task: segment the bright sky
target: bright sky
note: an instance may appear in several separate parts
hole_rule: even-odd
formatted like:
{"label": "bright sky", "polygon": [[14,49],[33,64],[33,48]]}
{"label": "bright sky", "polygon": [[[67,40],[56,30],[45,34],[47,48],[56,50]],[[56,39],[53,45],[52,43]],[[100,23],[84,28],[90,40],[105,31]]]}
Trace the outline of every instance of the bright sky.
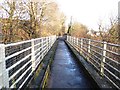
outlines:
{"label": "bright sky", "polygon": [[89,27],[89,28],[93,28],[94,30],[98,30],[98,24],[102,19],[103,24],[105,25],[109,25],[109,18],[112,17],[116,17],[118,14],[118,3],[120,0],[55,0],[58,2],[60,10],[67,16],[67,23],[66,21],[67,25],[70,21],[70,17],[72,16],[74,21],[77,21]]}

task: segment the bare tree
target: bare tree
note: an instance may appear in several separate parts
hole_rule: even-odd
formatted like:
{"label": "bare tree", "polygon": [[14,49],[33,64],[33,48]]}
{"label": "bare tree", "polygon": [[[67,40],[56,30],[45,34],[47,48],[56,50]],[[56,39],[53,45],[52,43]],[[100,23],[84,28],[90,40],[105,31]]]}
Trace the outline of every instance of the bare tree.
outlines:
{"label": "bare tree", "polygon": [[71,35],[73,36],[85,38],[87,37],[87,30],[88,30],[86,26],[78,22],[74,22],[72,25]]}
{"label": "bare tree", "polygon": [[[119,43],[120,41],[119,41],[120,35],[119,34],[118,20],[115,18],[112,17],[110,18],[110,25],[108,27],[107,26],[103,26],[102,23],[99,23],[98,26],[99,26],[99,32],[100,32],[100,36],[102,41],[106,41],[111,43]],[[107,27],[107,28],[106,27]]]}
{"label": "bare tree", "polygon": [[60,11],[59,13],[58,5],[54,2],[50,0],[38,0],[34,2],[32,2],[32,0],[24,0],[20,2],[16,1],[17,2],[6,0],[2,7],[2,8],[6,14],[7,18],[2,18],[2,20],[4,24],[3,28],[5,39],[4,37],[4,41],[5,43],[10,42],[14,42],[16,41],[29,39],[36,38],[40,37],[44,35],[58,34],[60,32],[64,32],[62,31],[65,27],[64,28],[65,20],[65,16]]}
{"label": "bare tree", "polygon": [[[28,2],[24,2],[24,10],[25,8],[29,17],[28,21],[26,22],[27,21],[22,22],[22,25],[25,25],[25,27],[20,26],[25,30],[26,33],[28,33],[30,38],[36,38],[41,36],[42,29],[42,25],[46,20],[47,22],[47,18],[48,19],[46,15],[49,13],[46,13],[47,8],[50,8],[46,6],[51,3],[49,3],[44,0],[43,1],[35,2],[30,2],[32,1]],[[27,31],[26,29],[27,27]]]}
{"label": "bare tree", "polygon": [[6,13],[7,16],[8,14],[8,18],[6,20],[8,21],[8,25],[7,23],[6,27],[8,31],[6,32],[8,32],[6,36],[5,34],[4,41],[5,42],[13,42],[14,41],[13,34],[14,36],[13,32],[13,28],[14,28],[13,22],[15,14],[16,6],[16,2],[12,1],[14,2],[9,2],[8,0],[3,3],[5,4],[1,6],[2,8]]}
{"label": "bare tree", "polygon": [[113,43],[118,43],[119,45],[120,42],[120,38],[119,40],[120,36],[119,32],[120,28],[119,30],[119,24],[117,18],[113,19],[115,18],[110,18],[110,23],[111,23],[110,27],[108,31],[109,35],[109,41]]}

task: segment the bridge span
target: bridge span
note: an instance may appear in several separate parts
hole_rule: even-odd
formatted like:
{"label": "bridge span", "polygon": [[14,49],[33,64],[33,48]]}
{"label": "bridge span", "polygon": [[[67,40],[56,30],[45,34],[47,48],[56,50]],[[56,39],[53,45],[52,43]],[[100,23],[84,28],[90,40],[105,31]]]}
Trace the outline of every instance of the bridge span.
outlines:
{"label": "bridge span", "polygon": [[82,39],[74,38],[76,37],[67,36],[67,39],[66,39],[62,37],[59,38],[55,36],[51,36],[49,37],[44,37],[16,43],[9,44],[3,45],[5,44],[0,44],[0,88],[18,88],[16,89],[25,88],[40,88],[38,89],[45,88],[84,88],[91,89],[95,88],[100,89],[104,88],[115,89],[120,89],[120,54],[119,49],[120,51],[120,45],[115,44],[111,44],[106,42],[97,41],[83,38]]}

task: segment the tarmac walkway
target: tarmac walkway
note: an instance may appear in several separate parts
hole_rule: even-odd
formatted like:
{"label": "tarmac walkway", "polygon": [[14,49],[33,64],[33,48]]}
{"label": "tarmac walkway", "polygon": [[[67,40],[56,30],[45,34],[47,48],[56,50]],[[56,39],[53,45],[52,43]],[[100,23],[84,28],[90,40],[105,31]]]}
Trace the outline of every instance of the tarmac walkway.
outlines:
{"label": "tarmac walkway", "polygon": [[85,74],[81,67],[78,64],[75,57],[72,54],[66,44],[61,38],[58,43],[58,44],[55,55],[53,63],[52,62],[51,69],[50,76],[49,76],[47,88],[88,88],[86,89],[90,88],[88,89],[92,88],[93,85],[92,84],[90,80]]}

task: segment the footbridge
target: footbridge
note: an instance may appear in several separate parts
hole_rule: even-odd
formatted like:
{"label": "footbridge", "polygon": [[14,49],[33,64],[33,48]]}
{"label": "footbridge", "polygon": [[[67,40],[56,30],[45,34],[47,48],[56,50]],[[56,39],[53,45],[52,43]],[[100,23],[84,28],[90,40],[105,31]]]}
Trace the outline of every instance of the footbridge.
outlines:
{"label": "footbridge", "polygon": [[30,88],[39,88],[37,89],[46,88],[84,88],[91,89],[95,88],[100,89],[104,88],[113,89],[120,89],[120,45],[116,44],[112,44],[110,43],[93,40],[85,38],[78,38],[70,36],[56,37],[58,36],[51,36],[47,37],[43,37],[35,39],[20,42],[8,44],[0,44],[0,89],[9,88],[23,89]]}

